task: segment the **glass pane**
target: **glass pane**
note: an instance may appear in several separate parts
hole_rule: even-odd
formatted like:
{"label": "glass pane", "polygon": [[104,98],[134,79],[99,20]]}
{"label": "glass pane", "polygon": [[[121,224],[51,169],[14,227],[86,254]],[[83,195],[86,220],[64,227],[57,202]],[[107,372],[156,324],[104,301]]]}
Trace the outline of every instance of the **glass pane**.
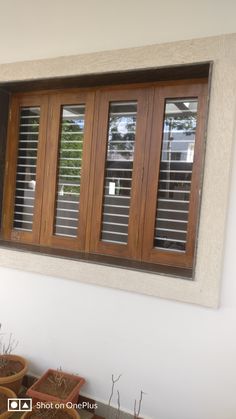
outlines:
{"label": "glass pane", "polygon": [[35,198],[36,180],[37,153],[38,149],[40,113],[40,107],[22,107],[20,111],[19,142],[18,151],[15,198],[14,217],[13,225],[15,229],[28,231],[32,231],[33,225],[33,218]]}
{"label": "glass pane", "polygon": [[62,105],[60,127],[60,140],[58,162],[57,191],[56,200],[56,208],[54,224],[54,234],[58,236],[72,237],[76,237],[78,234],[79,208],[80,200],[80,187],[84,131],[85,105],[67,105],[63,107]]}
{"label": "glass pane", "polygon": [[194,158],[194,152],[197,116],[197,107],[198,103],[196,99],[176,99],[176,100],[166,100],[164,121],[159,183],[158,187],[157,206],[154,240],[154,247],[159,249],[170,250],[185,252],[188,222],[189,205],[193,162]]}
{"label": "glass pane", "polygon": [[132,180],[133,165],[135,142],[137,107],[137,102],[131,102],[114,102],[110,103],[107,148],[105,172],[104,195],[101,240],[103,241],[122,244],[127,244],[128,238],[128,230],[129,214]]}

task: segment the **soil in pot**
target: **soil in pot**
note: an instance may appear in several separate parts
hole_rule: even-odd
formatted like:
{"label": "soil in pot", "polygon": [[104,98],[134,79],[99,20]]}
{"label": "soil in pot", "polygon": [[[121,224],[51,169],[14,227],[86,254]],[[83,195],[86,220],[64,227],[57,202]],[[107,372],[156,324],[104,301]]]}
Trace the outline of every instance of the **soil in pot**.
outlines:
{"label": "soil in pot", "polygon": [[56,380],[55,377],[56,376],[54,372],[51,372],[45,380],[38,384],[36,391],[39,392],[53,396],[58,398],[62,400],[67,398],[78,384],[77,380],[70,377],[63,376],[60,381]]}
{"label": "soil in pot", "polygon": [[16,394],[11,390],[5,387],[0,386],[0,417],[5,419],[11,417],[13,413],[9,412],[8,411],[8,399],[11,398],[16,398]]}
{"label": "soil in pot", "polygon": [[12,390],[18,395],[23,378],[27,371],[27,363],[25,359],[20,356],[8,354],[9,355],[0,355],[0,386],[6,387]]}
{"label": "soil in pot", "polygon": [[0,414],[5,413],[3,412],[7,411],[8,399],[7,395],[0,393]]}
{"label": "soil in pot", "polygon": [[8,377],[16,374],[22,370],[23,368],[22,364],[18,361],[12,360],[8,360],[6,364],[1,365],[1,357],[0,360],[0,377]]}
{"label": "soil in pot", "polygon": [[71,419],[71,416],[65,411],[58,409],[41,409],[31,413],[28,417],[32,418],[32,419],[41,417],[47,419],[45,418],[52,419],[50,418],[59,419]]}
{"label": "soil in pot", "polygon": [[34,408],[32,412],[29,412],[23,416],[24,418],[31,419],[45,418],[46,419],[69,419],[77,417],[79,418],[79,414],[78,416],[77,413],[74,413],[74,409],[71,409],[71,414],[69,410],[59,409],[38,409]]}

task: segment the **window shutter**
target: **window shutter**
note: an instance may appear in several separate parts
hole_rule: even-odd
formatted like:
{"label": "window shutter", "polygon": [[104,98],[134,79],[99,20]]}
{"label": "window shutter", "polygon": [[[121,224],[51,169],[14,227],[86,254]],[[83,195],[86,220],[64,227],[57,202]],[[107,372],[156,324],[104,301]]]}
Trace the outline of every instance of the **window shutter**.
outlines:
{"label": "window shutter", "polygon": [[97,129],[96,165],[95,170],[96,176],[94,182],[94,198],[90,247],[90,251],[118,257],[139,257],[138,238],[138,230],[141,201],[142,177],[142,169],[144,162],[144,154],[148,108],[148,94],[147,89],[118,90],[114,89],[100,94],[97,104],[99,111]]}
{"label": "window shutter", "polygon": [[154,248],[167,251],[186,252],[187,234],[189,219],[189,208],[192,179],[197,118],[197,109],[198,103],[197,99],[187,99],[182,99],[166,100],[163,128],[162,146],[160,164],[159,183],[157,197],[157,207],[154,238]]}
{"label": "window shutter", "polygon": [[148,173],[147,180],[146,208],[144,224],[143,247],[142,256],[143,260],[149,262],[189,268],[193,267],[193,259],[195,247],[195,237],[197,229],[201,179],[200,175],[203,161],[204,135],[204,119],[206,111],[207,85],[202,83],[198,84],[160,87],[155,88],[155,97]]}
{"label": "window shutter", "polygon": [[12,100],[10,111],[11,119],[9,123],[7,152],[6,175],[6,184],[4,200],[4,212],[3,235],[5,239],[10,239],[24,242],[33,243],[39,242],[40,226],[44,173],[45,148],[46,140],[46,128],[48,105],[48,101],[47,97],[26,96],[16,95]]}
{"label": "window shutter", "polygon": [[44,194],[41,240],[42,244],[74,250],[79,250],[84,249],[87,224],[87,208],[89,196],[89,184],[91,156],[91,142],[94,99],[93,93],[84,93],[82,92],[78,94],[74,93],[63,93],[52,95],[50,99],[50,109],[51,119],[48,125],[48,137],[46,159],[46,176],[47,182],[45,183]]}

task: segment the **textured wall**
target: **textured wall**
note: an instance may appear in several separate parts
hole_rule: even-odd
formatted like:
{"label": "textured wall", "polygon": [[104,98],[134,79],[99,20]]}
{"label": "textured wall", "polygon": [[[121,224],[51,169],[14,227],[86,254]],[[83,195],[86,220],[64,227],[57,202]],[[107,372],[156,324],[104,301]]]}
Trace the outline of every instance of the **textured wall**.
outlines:
{"label": "textured wall", "polygon": [[234,0],[158,0],[66,0],[42,0],[38,1],[26,0],[0,0],[0,62],[11,62],[76,54],[138,46],[202,37],[235,32],[235,24],[236,4]]}
{"label": "textured wall", "polygon": [[[0,262],[2,266],[18,268],[40,273],[101,285],[152,295],[216,307],[218,303],[222,261],[224,246],[224,234],[232,147],[234,132],[236,105],[236,97],[235,93],[236,83],[235,61],[236,57],[236,34],[216,37],[129,49],[53,59],[22,63],[4,64],[0,66],[0,80],[19,80],[77,74],[91,73],[163,66],[208,61],[213,61],[214,65],[211,88],[206,154],[199,234],[195,281],[178,280],[172,277],[168,277],[94,265],[81,262],[73,262],[66,260],[60,260],[39,255],[32,255],[4,250],[0,251]],[[209,247],[209,237],[212,243]]]}

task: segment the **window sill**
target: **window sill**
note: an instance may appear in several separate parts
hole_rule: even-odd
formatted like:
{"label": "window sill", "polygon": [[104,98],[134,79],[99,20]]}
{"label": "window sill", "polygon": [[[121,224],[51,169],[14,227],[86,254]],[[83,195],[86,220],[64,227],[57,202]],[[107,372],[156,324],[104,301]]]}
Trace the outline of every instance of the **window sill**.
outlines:
{"label": "window sill", "polygon": [[32,245],[0,240],[0,248],[16,250],[16,251],[36,254],[40,254],[44,256],[51,256],[59,258],[95,264],[101,265],[109,267],[118,268],[129,270],[134,270],[140,272],[151,273],[189,280],[192,280],[192,269],[173,267],[162,265],[135,261],[108,256],[95,254],[90,254],[81,252],[62,249],[52,248],[36,245]]}

